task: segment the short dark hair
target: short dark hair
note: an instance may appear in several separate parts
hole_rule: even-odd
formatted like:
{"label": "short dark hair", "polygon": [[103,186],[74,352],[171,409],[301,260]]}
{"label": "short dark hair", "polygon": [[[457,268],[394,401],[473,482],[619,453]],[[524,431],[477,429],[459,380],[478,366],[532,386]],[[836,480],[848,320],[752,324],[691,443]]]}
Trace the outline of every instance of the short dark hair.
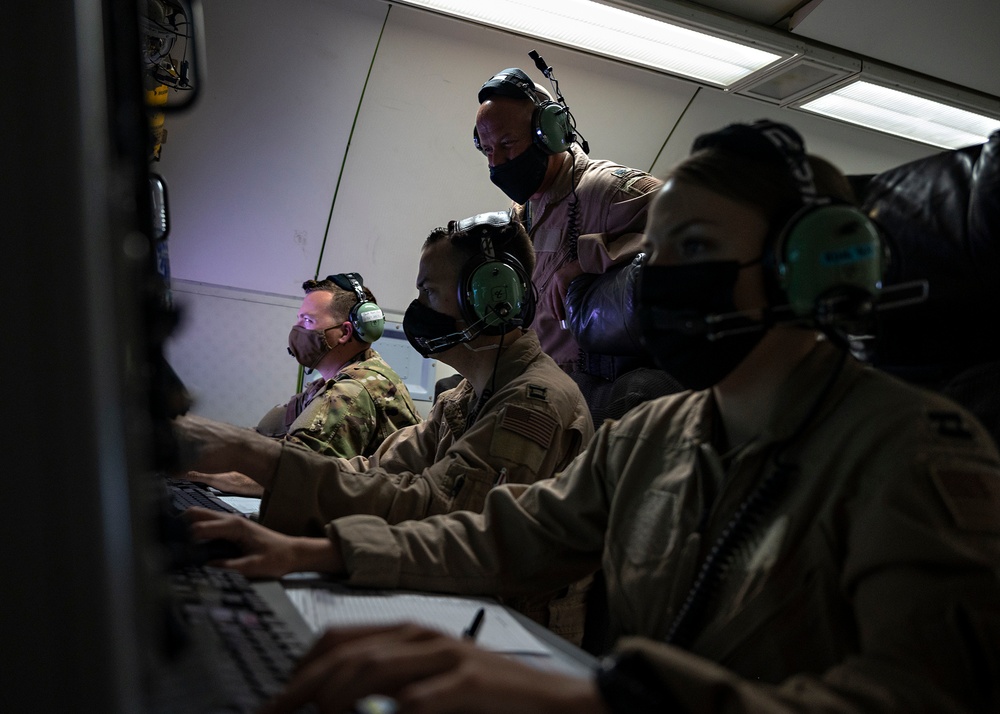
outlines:
{"label": "short dark hair", "polygon": [[[319,280],[310,279],[302,283],[302,288],[306,294],[317,291],[323,291],[331,293],[333,297],[330,304],[330,312],[335,319],[344,320],[348,318],[350,311],[358,302],[356,293],[352,290],[346,290],[330,280],[325,279]],[[367,300],[371,302],[377,302],[372,292],[368,287],[363,285],[362,288]]]}
{"label": "short dark hair", "polygon": [[[509,224],[495,227],[492,236],[496,247],[515,258],[529,277],[532,273],[535,265],[535,252],[529,236],[523,225],[514,218]],[[428,236],[423,244],[424,248],[444,240],[448,240],[456,255],[456,265],[461,265],[468,260],[482,253],[481,242],[467,230],[458,230],[458,221],[451,221],[448,226],[435,228]]]}

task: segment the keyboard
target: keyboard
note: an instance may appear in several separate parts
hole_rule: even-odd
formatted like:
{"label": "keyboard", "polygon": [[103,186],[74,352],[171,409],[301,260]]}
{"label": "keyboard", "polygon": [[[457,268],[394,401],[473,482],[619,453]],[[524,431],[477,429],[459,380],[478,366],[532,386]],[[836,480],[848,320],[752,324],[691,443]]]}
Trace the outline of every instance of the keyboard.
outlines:
{"label": "keyboard", "polygon": [[171,574],[170,580],[180,619],[205,653],[205,660],[213,670],[203,683],[212,690],[212,712],[254,713],[265,702],[282,689],[295,663],[312,641],[313,634],[278,582],[251,582],[238,573],[207,566],[180,568]]}
{"label": "keyboard", "polygon": [[232,513],[241,513],[238,509],[224,501],[205,485],[185,480],[167,479],[172,506],[178,511],[182,511],[191,506],[197,506],[221,512]]}

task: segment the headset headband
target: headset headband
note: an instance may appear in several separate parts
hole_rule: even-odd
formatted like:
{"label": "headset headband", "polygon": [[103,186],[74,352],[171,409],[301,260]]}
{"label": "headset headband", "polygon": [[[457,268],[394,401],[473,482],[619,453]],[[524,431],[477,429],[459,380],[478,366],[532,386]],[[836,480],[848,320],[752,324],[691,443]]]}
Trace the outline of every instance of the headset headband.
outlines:
{"label": "headset headband", "polygon": [[536,86],[524,71],[518,68],[508,68],[497,73],[483,84],[477,96],[480,105],[493,95],[497,95],[519,99],[527,98],[537,105],[548,100],[548,97],[540,96]]}
{"label": "headset headband", "polygon": [[332,282],[342,289],[354,292],[359,304],[367,300],[363,287],[363,278],[359,273],[353,272],[351,273],[344,273],[333,275],[328,275],[326,279]]}
{"label": "headset headband", "polygon": [[783,162],[797,185],[803,204],[815,203],[818,196],[810,163],[807,158],[802,137],[797,131],[788,125],[766,120],[759,120],[749,124],[732,124],[720,130],[697,137],[691,151],[709,148],[716,148],[773,163],[777,158]]}
{"label": "headset headband", "polygon": [[[513,220],[509,211],[491,211],[487,213],[478,213],[474,216],[470,216],[459,221],[455,221],[455,233],[468,233],[475,234],[477,231],[481,237],[489,235],[492,230],[499,230],[510,225]],[[482,230],[476,231],[477,228]]]}

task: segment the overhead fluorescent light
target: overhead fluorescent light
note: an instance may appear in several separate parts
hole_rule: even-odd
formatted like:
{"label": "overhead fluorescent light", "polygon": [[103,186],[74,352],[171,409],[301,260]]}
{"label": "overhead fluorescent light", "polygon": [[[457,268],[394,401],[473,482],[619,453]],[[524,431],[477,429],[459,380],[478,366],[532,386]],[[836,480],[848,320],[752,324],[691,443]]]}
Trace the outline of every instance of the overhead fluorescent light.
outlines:
{"label": "overhead fluorescent light", "polygon": [[1000,119],[964,109],[899,89],[887,87],[866,79],[862,77],[820,96],[808,99],[796,107],[800,109],[946,149],[955,149],[985,142],[990,134],[1000,128]]}
{"label": "overhead fluorescent light", "polygon": [[791,54],[785,55],[711,34],[698,29],[587,0],[400,0],[403,4],[416,6],[578,49],[725,88]]}
{"label": "overhead fluorescent light", "polygon": [[985,142],[990,133],[1000,128],[1000,99],[843,52],[687,2],[668,0],[385,0],[427,10],[663,72],[782,107],[798,109],[949,150]]}

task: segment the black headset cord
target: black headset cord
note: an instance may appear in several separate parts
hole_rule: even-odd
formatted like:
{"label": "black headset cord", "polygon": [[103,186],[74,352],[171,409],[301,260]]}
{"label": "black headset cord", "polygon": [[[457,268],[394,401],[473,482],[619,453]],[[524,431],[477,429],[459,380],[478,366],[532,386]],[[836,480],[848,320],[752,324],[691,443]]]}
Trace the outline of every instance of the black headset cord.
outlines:
{"label": "black headset cord", "polygon": [[666,643],[686,648],[690,645],[697,627],[700,623],[708,602],[717,589],[731,564],[735,548],[778,502],[784,488],[799,469],[796,463],[783,461],[785,449],[798,438],[816,416],[846,363],[847,351],[842,349],[840,359],[807,413],[791,435],[778,444],[773,457],[775,468],[763,478],[739,506],[711,548],[696,577],[665,638]]}

